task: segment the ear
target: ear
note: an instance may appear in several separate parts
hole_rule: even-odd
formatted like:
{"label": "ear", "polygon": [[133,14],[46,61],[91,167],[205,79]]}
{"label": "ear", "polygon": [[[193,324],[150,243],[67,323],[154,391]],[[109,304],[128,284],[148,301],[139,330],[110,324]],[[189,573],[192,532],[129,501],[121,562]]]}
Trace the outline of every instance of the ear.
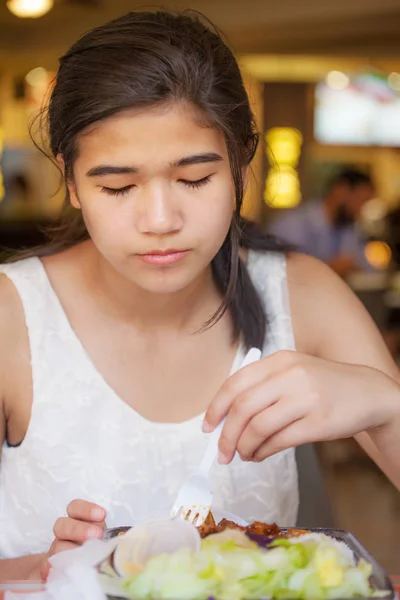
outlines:
{"label": "ear", "polygon": [[66,179],[65,172],[65,163],[62,154],[59,153],[56,158],[59,167],[63,175],[65,182],[66,186],[68,190],[70,202],[73,207],[77,209],[82,209],[76,192],[76,188],[74,182]]}

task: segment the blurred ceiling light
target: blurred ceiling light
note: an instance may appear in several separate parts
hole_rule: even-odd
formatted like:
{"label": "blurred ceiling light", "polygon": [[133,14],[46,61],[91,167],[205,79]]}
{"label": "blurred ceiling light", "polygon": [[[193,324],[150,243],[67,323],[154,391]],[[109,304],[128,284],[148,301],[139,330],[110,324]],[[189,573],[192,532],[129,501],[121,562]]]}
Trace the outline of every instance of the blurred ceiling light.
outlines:
{"label": "blurred ceiling light", "polygon": [[41,86],[42,85],[46,85],[48,81],[48,74],[46,70],[42,67],[37,67],[28,72],[25,78],[26,82],[33,87]]}
{"label": "blurred ceiling light", "polygon": [[276,127],[269,130],[265,133],[266,146],[269,168],[265,184],[264,197],[265,202],[270,206],[276,208],[292,208],[299,204],[301,200],[300,182],[297,167],[301,153],[301,148],[303,140],[302,134],[296,129],[288,127]]}
{"label": "blurred ceiling light", "polygon": [[349,85],[350,81],[349,77],[345,73],[338,71],[332,71],[327,74],[326,78],[326,82],[329,87],[335,90],[343,90]]}
{"label": "blurred ceiling light", "polygon": [[388,77],[388,83],[391,88],[396,91],[400,91],[400,73],[394,72],[392,72]]}
{"label": "blurred ceiling light", "polygon": [[266,204],[274,208],[287,209],[296,207],[301,202],[301,195],[299,177],[297,171],[293,168],[284,164],[282,167],[271,169],[268,175],[265,186],[264,197]]}
{"label": "blurred ceiling light", "polygon": [[303,136],[297,129],[286,127],[277,127],[268,131],[265,136],[267,144],[267,153],[270,164],[274,166],[274,163],[290,165],[294,167],[297,166],[301,152],[301,146],[303,142]]}
{"label": "blurred ceiling light", "polygon": [[379,241],[370,241],[365,248],[365,256],[369,264],[375,268],[381,270],[386,269],[389,265],[392,257],[392,253],[390,247],[385,242]]}
{"label": "blurred ceiling light", "polygon": [[7,0],[7,8],[16,16],[22,18],[36,18],[40,17],[44,15],[52,9],[54,5],[54,0]]}

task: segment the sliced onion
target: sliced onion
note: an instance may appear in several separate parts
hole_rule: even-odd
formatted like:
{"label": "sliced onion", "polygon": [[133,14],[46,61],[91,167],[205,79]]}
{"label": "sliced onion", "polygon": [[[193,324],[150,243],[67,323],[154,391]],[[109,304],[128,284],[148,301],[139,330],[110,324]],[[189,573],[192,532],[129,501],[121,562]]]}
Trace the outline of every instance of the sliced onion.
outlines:
{"label": "sliced onion", "polygon": [[148,560],[154,555],[174,552],[185,547],[194,552],[199,551],[201,539],[197,529],[189,523],[181,519],[167,519],[163,518],[146,522],[128,530],[125,534],[120,537],[113,558],[114,569],[120,576],[125,577],[140,572],[145,566]]}

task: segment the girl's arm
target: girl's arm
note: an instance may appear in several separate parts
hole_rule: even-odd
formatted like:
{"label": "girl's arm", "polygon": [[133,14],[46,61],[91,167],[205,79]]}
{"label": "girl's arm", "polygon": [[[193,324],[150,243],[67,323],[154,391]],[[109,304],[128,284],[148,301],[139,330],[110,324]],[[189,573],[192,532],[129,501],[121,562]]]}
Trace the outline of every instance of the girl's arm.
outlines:
{"label": "girl's arm", "polygon": [[[319,261],[307,256],[294,254],[288,259],[288,281],[297,351],[334,361],[369,366],[389,376],[397,385],[382,385],[382,393],[375,398],[376,406],[384,406],[386,397],[400,408],[400,372],[389,352],[374,322],[364,307],[348,286],[325,265]],[[397,414],[384,426],[358,434],[354,438],[400,490],[400,414]],[[353,400],[348,398],[349,404]]]}

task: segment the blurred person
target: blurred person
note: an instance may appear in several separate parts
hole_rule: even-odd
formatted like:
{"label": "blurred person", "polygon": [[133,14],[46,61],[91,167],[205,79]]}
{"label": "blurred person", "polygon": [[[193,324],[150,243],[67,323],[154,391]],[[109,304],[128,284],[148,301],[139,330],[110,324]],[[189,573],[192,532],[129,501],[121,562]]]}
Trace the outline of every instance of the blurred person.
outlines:
{"label": "blurred person", "polygon": [[356,270],[367,270],[371,268],[364,256],[365,241],[357,227],[357,221],[364,206],[374,195],[374,186],[370,177],[359,170],[353,169],[347,169],[340,172],[332,181],[325,196],[320,200],[311,200],[292,210],[278,216],[269,229],[270,233],[285,241],[290,243],[300,250],[325,262],[337,273],[343,277]]}
{"label": "blurred person", "polygon": [[29,183],[27,177],[22,173],[15,173],[5,181],[5,194],[4,198],[0,204],[0,216],[3,218],[15,219],[24,217],[30,214],[31,208],[31,196]]}
{"label": "blurred person", "polygon": [[[394,272],[394,287],[392,294],[400,296],[400,292],[398,286],[400,267],[400,197],[396,203],[396,208],[392,209],[386,216],[385,220],[386,224],[386,240],[390,247],[392,254],[392,268]],[[400,302],[399,305],[393,304],[389,304],[389,311],[387,325],[383,335],[386,342],[393,356],[399,361],[400,347]]]}
{"label": "blurred person", "polygon": [[[299,496],[295,446],[318,441],[354,437],[400,489],[400,376],[374,324],[348,287],[323,263],[309,256],[288,252],[240,215],[249,168],[257,147],[258,135],[238,64],[225,41],[196,14],[137,11],[89,31],[62,57],[49,105],[48,136],[52,154],[63,172],[66,192],[65,210],[49,244],[0,267],[0,432],[3,452],[0,467],[0,571],[7,579],[46,576],[49,556],[102,536],[105,526],[134,525],[149,519],[168,515],[181,485],[199,463],[208,442],[207,435],[227,416],[220,440],[220,457],[214,471],[214,505],[250,521],[262,520],[290,526],[296,523]],[[237,371],[249,347],[262,349],[261,361]]]}

